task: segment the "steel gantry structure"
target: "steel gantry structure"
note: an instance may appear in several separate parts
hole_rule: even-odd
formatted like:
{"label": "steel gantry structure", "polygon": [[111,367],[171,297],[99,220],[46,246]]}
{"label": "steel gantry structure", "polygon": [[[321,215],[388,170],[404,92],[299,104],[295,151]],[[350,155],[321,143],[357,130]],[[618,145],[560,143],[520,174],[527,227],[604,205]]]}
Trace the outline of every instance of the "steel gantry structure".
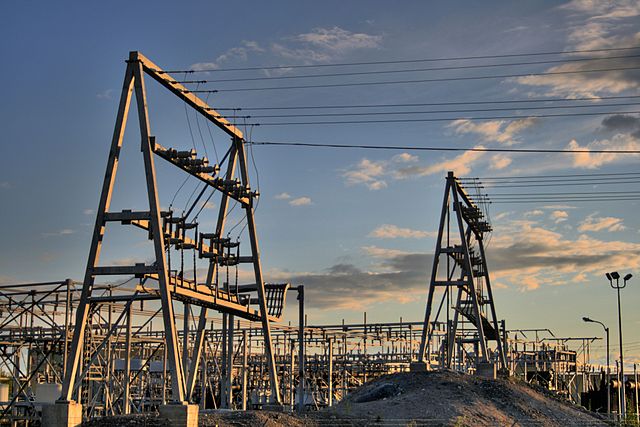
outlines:
{"label": "steel gantry structure", "polygon": [[[208,309],[225,312],[227,346],[232,346],[234,317],[260,321],[270,381],[272,403],[280,404],[281,400],[271,339],[271,322],[280,318],[288,285],[264,285],[254,213],[254,201],[259,194],[250,187],[243,133],[212,108],[139,52],[131,52],[128,59],[108,161],[99,204],[79,303],[77,309],[67,368],[62,386],[61,402],[78,401],[79,382],[88,375],[103,346],[92,352],[84,344],[97,303],[124,303],[125,310],[116,323],[130,318],[131,304],[137,300],[156,299],[160,301],[160,310],[165,332],[164,341],[167,350],[172,402],[191,402],[199,366]],[[231,143],[226,155],[226,172],[220,173],[221,165],[210,165],[207,157],[199,157],[195,151],[163,147],[152,135],[148,111],[145,75],[150,77],[230,137]],[[185,216],[175,216],[173,211],[161,211],[156,174],[155,155],[205,184],[206,188],[222,193],[217,224],[211,232],[204,232],[197,222],[189,222]],[[135,95],[137,107],[149,209],[144,211],[125,210],[111,213],[110,206],[130,105]],[[124,266],[100,266],[99,261],[107,224],[118,223],[145,230],[154,247],[154,259],[152,263]],[[230,200],[236,201],[244,208],[250,244],[250,255],[240,257],[239,244],[224,235]],[[185,305],[185,313],[190,313],[190,306],[200,306],[199,320],[192,354],[188,354],[188,342],[179,343],[173,303],[177,299]],[[94,285],[98,276],[128,276],[140,279],[139,289],[132,295],[125,297],[96,296]],[[171,249],[190,252],[209,262],[205,283],[199,283],[196,273],[190,281],[182,268],[179,272],[171,269],[170,254]],[[219,283],[218,270],[222,267],[241,263],[253,264],[254,284],[233,287],[227,282]]]}
{"label": "steel gantry structure", "polygon": [[[432,320],[436,289],[445,288],[434,317],[436,321],[446,316],[447,336],[442,353],[446,356],[444,366],[451,368],[456,348],[464,353],[467,346],[472,346],[476,365],[497,362],[500,369],[507,370],[503,340],[504,327],[501,328],[497,319],[484,245],[484,236],[491,231],[491,227],[485,215],[461,185],[453,172],[449,172],[446,181],[427,300],[418,361],[424,364],[433,333]],[[488,345],[490,339],[496,342],[495,351],[497,358],[493,358]],[[465,319],[469,322],[466,328],[462,324]],[[443,264],[441,257],[446,257]],[[449,317],[450,311],[454,317]]]}

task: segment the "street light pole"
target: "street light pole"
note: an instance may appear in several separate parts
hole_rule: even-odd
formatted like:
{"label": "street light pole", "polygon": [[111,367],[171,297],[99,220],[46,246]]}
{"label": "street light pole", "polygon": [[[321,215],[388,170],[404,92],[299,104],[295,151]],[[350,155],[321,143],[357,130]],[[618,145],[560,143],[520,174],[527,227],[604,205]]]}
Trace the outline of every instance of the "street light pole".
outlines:
{"label": "street light pole", "polygon": [[583,321],[588,322],[598,323],[604,328],[606,336],[606,359],[607,369],[606,373],[607,395],[607,414],[611,414],[610,393],[610,358],[609,335],[609,328],[603,323],[599,321],[591,319],[587,317],[583,317]]}
{"label": "street light pole", "polygon": [[[618,315],[619,335],[620,363],[620,386],[619,391],[621,398],[621,404],[620,409],[621,417],[626,417],[626,408],[625,385],[624,369],[623,348],[622,323],[621,316],[620,288],[621,289],[625,288],[627,282],[632,276],[632,274],[627,274],[623,279],[623,285],[620,287],[619,280],[620,276],[619,273],[614,271],[610,273],[606,273],[606,276],[612,288],[617,290]],[[612,283],[615,279],[615,285]]]}

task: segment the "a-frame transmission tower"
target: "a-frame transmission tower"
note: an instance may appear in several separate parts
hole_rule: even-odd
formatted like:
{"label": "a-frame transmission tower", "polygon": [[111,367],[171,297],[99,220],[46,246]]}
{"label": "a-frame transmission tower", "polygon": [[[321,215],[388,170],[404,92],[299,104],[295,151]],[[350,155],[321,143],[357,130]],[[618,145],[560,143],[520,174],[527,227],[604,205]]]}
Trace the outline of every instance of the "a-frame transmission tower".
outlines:
{"label": "a-frame transmission tower", "polygon": [[[140,300],[159,300],[164,332],[167,364],[171,387],[170,401],[180,403],[192,401],[202,352],[208,309],[224,313],[228,330],[226,348],[233,349],[233,316],[261,322],[272,403],[281,403],[269,323],[281,317],[288,285],[264,285],[254,213],[254,200],[259,196],[250,186],[245,144],[242,132],[226,120],[216,111],[139,52],[131,52],[128,61],[116,121],[79,303],[60,403],[84,400],[79,391],[84,380],[96,375],[95,367],[116,328],[117,320],[105,334],[104,339],[88,348],[86,337],[92,332],[90,325],[99,304],[125,303],[123,312],[127,313],[130,334],[131,303]],[[226,155],[226,165],[209,165],[207,158],[199,158],[194,150],[183,151],[163,147],[151,133],[144,76],[149,76],[229,136],[232,141]],[[202,232],[202,227],[183,216],[174,216],[174,212],[161,210],[154,162],[156,155],[205,184],[205,188],[221,193],[217,226],[209,232]],[[149,210],[110,212],[110,206],[131,100],[135,96],[137,107]],[[107,223],[118,223],[145,231],[154,248],[154,262],[124,266],[100,266],[99,260]],[[170,249],[191,251],[208,265],[206,281],[199,284],[197,277],[187,281],[184,274],[171,269],[167,254]],[[244,209],[251,254],[240,257],[239,244],[224,235],[229,206],[234,199]],[[131,276],[145,283],[132,295],[116,296],[97,295],[94,286],[98,276]],[[218,283],[217,272],[221,267],[236,266],[240,263],[252,264],[255,280],[252,284],[232,287],[228,282]],[[181,342],[177,329],[173,304],[174,300],[201,308],[195,334],[186,329]],[[107,403],[124,405],[124,413],[128,412],[128,382],[131,378],[126,376],[123,394],[118,403],[108,396],[104,398]],[[124,352],[128,362],[131,354]]]}
{"label": "a-frame transmission tower", "polygon": [[[447,335],[439,352],[442,366],[451,369],[455,350],[471,346],[477,363],[496,363],[500,369],[506,368],[502,333],[497,318],[485,253],[484,236],[491,231],[491,226],[483,213],[463,187],[453,173],[449,172],[447,176],[428,294],[419,355],[419,362],[424,362],[425,355],[430,355],[433,330],[439,319],[447,318]],[[433,316],[436,289],[444,289],[441,300],[437,307],[437,312]],[[487,341],[496,341],[495,353],[491,354]]]}

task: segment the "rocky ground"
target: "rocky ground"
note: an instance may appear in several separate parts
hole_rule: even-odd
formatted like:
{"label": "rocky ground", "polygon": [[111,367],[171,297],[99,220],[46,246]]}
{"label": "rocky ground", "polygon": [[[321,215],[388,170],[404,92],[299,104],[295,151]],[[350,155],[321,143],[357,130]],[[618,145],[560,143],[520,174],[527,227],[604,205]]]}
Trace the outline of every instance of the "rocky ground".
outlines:
{"label": "rocky ground", "polygon": [[[582,408],[556,399],[549,393],[534,389],[517,381],[503,379],[491,380],[450,372],[401,373],[383,376],[364,385],[334,407],[310,413],[303,417],[271,411],[210,411],[200,414],[199,425],[203,427],[216,426],[261,426],[265,427],[350,426],[510,426],[604,426],[608,425],[601,417]],[[112,417],[85,423],[86,427],[109,427],[113,426],[142,427],[162,427],[169,425],[156,416],[131,416],[127,417]]]}

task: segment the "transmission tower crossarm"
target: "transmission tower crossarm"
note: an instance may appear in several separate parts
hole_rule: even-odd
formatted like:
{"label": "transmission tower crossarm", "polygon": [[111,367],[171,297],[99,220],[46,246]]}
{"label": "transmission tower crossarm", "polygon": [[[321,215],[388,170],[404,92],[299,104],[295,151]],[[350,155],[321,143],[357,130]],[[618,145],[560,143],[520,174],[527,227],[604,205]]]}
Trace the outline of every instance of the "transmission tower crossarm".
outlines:
{"label": "transmission tower crossarm", "polygon": [[136,51],[130,52],[129,61],[134,62],[138,62],[142,65],[144,72],[195,109],[198,112],[233,138],[243,139],[243,133],[210,106],[168,74],[141,53]]}

